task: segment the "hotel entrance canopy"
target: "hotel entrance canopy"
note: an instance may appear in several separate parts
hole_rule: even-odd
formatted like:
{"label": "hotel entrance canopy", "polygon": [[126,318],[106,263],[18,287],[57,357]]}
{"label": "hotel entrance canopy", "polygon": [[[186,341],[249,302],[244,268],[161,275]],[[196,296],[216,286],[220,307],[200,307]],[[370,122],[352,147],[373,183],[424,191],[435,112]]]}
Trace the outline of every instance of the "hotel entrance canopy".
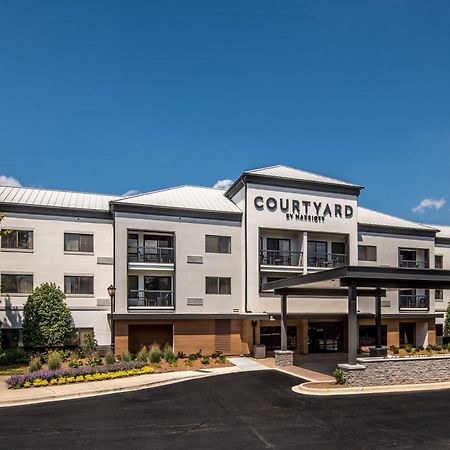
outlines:
{"label": "hotel entrance canopy", "polygon": [[313,273],[291,277],[261,285],[262,292],[272,291],[281,296],[281,350],[287,350],[287,300],[289,296],[344,297],[348,298],[348,363],[355,366],[357,362],[358,337],[357,322],[357,297],[373,297],[375,301],[375,315],[377,330],[377,347],[381,348],[381,298],[386,295],[386,290],[415,289],[450,289],[450,270],[381,267],[359,266],[346,266],[338,268],[328,269]]}

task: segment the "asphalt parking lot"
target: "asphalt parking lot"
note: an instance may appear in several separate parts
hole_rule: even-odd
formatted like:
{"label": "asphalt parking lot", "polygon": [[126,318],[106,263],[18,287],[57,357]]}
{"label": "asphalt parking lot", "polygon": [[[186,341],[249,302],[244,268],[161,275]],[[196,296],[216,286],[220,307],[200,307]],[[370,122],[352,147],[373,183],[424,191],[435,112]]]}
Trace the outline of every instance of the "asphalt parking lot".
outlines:
{"label": "asphalt parking lot", "polygon": [[216,449],[257,448],[369,449],[404,448],[436,449],[450,447],[449,413],[450,391],[403,394],[386,394],[328,397],[310,397],[293,393],[290,388],[300,380],[273,370],[218,376],[133,392],[76,400],[0,409],[0,448],[16,449],[65,448],[101,449],[106,448],[136,449],[149,448],[212,448]]}

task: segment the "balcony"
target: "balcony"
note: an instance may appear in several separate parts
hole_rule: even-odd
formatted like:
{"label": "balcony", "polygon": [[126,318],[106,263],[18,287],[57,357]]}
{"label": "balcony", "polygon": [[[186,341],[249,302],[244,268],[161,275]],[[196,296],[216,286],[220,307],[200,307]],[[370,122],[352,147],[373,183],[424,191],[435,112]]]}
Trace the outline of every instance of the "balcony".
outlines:
{"label": "balcony", "polygon": [[399,262],[399,267],[406,268],[415,268],[424,269],[429,267],[429,265],[427,261],[410,260],[402,259]]}
{"label": "balcony", "polygon": [[302,252],[295,251],[273,250],[267,250],[265,249],[260,251],[260,265],[281,266],[299,266],[300,264]]}
{"label": "balcony", "polygon": [[174,307],[173,299],[174,295],[173,291],[165,290],[129,290],[128,297],[128,309],[173,309]]}
{"label": "balcony", "polygon": [[330,268],[339,267],[347,265],[347,254],[331,253],[320,253],[316,254],[308,254],[307,263],[308,267],[321,268]]}
{"label": "balcony", "polygon": [[174,249],[171,247],[160,247],[138,246],[128,246],[128,268],[134,270],[174,270]]}
{"label": "balcony", "polygon": [[419,294],[421,295],[413,294],[399,294],[399,310],[429,310],[429,298],[427,294]]}

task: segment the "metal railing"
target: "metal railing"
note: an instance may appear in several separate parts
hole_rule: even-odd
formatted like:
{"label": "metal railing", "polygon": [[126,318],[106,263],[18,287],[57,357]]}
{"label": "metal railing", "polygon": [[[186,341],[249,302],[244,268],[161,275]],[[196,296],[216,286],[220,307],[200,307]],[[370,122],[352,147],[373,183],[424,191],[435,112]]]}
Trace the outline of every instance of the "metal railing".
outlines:
{"label": "metal railing", "polygon": [[347,254],[327,253],[320,253],[316,254],[308,254],[307,261],[309,267],[319,267],[323,268],[345,266],[347,263]]}
{"label": "metal railing", "polygon": [[174,263],[174,249],[171,247],[157,247],[135,246],[128,246],[128,261],[131,262],[154,263]]}
{"label": "metal railing", "polygon": [[162,308],[173,307],[173,291],[165,290],[129,290],[128,295],[128,307],[133,308]]}
{"label": "metal railing", "polygon": [[410,260],[400,259],[399,263],[399,267],[408,268],[418,268],[422,269],[424,268],[428,268],[428,262],[426,261]]}
{"label": "metal railing", "polygon": [[424,309],[429,310],[429,298],[427,294],[413,295],[399,294],[399,310],[406,309]]}
{"label": "metal railing", "polygon": [[300,263],[302,252],[296,251],[270,250],[263,249],[265,250],[260,250],[260,264],[263,265],[288,266],[296,266],[300,265]]}

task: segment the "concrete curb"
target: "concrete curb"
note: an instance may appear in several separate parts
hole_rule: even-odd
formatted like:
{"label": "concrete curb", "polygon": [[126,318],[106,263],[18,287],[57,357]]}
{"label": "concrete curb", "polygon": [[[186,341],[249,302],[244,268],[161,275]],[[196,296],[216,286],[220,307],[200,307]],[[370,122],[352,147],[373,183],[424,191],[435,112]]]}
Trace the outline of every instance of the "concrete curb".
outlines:
{"label": "concrete curb", "polygon": [[[130,392],[150,388],[163,386],[191,380],[201,379],[213,376],[222,375],[241,372],[241,370],[236,370],[235,366],[224,369],[201,369],[205,371],[198,374],[190,374],[185,377],[163,380],[150,380],[143,383],[137,384],[131,386],[109,387],[106,386],[102,389],[90,391],[84,391],[62,395],[54,391],[49,387],[33,388],[37,390],[48,389],[47,396],[16,400],[0,401],[0,408],[20,406],[50,402],[68,400],[87,398],[117,393]],[[109,381],[95,381],[88,384],[91,387],[96,386],[92,383],[99,383],[103,384]],[[217,370],[217,372],[212,372],[213,370]]]}
{"label": "concrete curb", "polygon": [[[352,387],[335,389],[318,389],[307,386],[315,383],[308,382],[292,387],[292,391],[299,394],[315,396],[334,396],[349,395],[370,394],[393,393],[423,392],[450,389],[450,382],[422,384],[408,384],[402,385],[380,386]],[[335,382],[328,382],[331,384]]]}

